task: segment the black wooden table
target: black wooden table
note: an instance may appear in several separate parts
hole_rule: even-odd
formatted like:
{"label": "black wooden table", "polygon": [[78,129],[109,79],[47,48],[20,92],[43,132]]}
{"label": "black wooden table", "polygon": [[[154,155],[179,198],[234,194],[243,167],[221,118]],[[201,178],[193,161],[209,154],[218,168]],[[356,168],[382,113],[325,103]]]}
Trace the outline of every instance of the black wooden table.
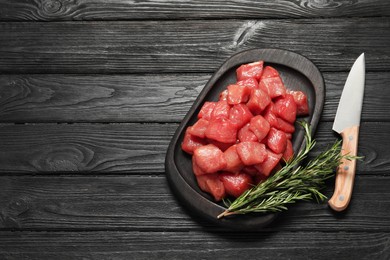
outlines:
{"label": "black wooden table", "polygon": [[[0,259],[314,259],[390,259],[390,4],[388,0],[324,1],[306,0],[247,1],[136,1],[0,0]],[[281,48],[297,52],[312,60],[323,74],[326,85],[326,103],[316,136],[318,151],[339,137],[330,130],[341,91],[352,63],[364,51],[366,55],[366,86],[361,125],[359,153],[366,158],[359,163],[352,201],[347,211],[336,214],[326,205],[308,202],[294,205],[263,231],[247,233],[235,232],[218,227],[195,217],[182,207],[170,190],[165,176],[164,161],[168,144],[178,125],[213,72],[232,54],[252,48]],[[331,181],[326,194],[331,196],[333,185]]]}

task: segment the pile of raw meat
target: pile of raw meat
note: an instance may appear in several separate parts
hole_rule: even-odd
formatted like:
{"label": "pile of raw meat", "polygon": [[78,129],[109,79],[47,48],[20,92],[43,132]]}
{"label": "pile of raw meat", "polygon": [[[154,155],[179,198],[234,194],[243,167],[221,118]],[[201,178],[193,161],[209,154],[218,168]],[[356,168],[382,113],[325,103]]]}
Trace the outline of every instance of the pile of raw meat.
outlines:
{"label": "pile of raw meat", "polygon": [[277,70],[270,66],[264,66],[264,61],[260,61],[242,65],[236,70],[237,82],[228,86],[221,94],[217,102],[206,101],[199,112],[197,122],[186,129],[184,139],[181,145],[183,150],[192,156],[193,171],[196,177],[200,189],[212,195],[217,202],[227,196],[237,197],[250,187],[266,179],[286,161],[293,157],[293,149],[291,141],[292,134],[295,130],[294,124],[297,116],[306,116],[309,112],[307,98],[304,92],[288,90],[285,86]]}

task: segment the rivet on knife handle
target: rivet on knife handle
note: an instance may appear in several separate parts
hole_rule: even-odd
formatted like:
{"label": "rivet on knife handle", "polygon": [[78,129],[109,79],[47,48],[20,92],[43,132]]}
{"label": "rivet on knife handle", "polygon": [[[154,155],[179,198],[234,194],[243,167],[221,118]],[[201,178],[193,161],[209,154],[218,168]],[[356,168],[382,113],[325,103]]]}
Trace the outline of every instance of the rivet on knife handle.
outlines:
{"label": "rivet on knife handle", "polygon": [[[351,199],[356,168],[356,159],[349,160],[343,159],[341,164],[337,171],[336,176],[335,189],[334,193],[332,197],[328,203],[333,210],[337,211],[341,211],[346,209]],[[343,140],[341,154],[347,154],[353,156],[357,155],[358,136],[359,132],[359,126],[352,126],[354,127],[347,128],[341,132],[342,140]]]}

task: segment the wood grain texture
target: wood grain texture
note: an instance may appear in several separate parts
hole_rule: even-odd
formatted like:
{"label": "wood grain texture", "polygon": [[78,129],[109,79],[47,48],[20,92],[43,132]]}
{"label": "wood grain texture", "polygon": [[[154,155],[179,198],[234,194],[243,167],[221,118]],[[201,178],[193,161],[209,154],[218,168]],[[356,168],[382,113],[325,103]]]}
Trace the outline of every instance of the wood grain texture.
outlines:
{"label": "wood grain texture", "polygon": [[[226,230],[197,217],[178,202],[172,193],[164,176],[155,177],[145,176],[45,176],[18,176],[16,177],[0,177],[0,230],[90,230],[164,231],[168,232],[198,230],[205,228],[216,231]],[[388,188],[390,184],[390,177],[357,176],[351,203],[347,211],[336,214],[330,209],[326,203],[318,204],[314,202],[308,202],[291,205],[288,211],[281,214],[270,226],[266,227],[264,231],[329,231],[390,232],[390,192]],[[333,189],[333,182],[329,182],[325,194],[330,197]]]}
{"label": "wood grain texture", "polygon": [[[273,1],[235,0],[229,1],[139,0],[0,0],[0,259],[276,259],[390,259],[390,174],[389,137],[390,125],[388,96],[390,79],[390,2],[386,0],[277,0]],[[367,58],[366,97],[364,102],[358,154],[366,157],[358,165],[352,202],[346,211],[336,214],[327,205],[305,202],[293,206],[262,232],[244,233],[223,230],[193,216],[177,201],[166,180],[164,167],[165,153],[176,128],[213,72],[231,55],[251,48],[283,48],[303,54],[314,62],[324,74],[327,90],[325,109],[316,135],[317,147],[310,155],[314,156],[339,137],[330,130],[346,75],[354,61],[364,51]],[[335,180],[330,179],[325,194],[331,196]]]}
{"label": "wood grain texture", "polygon": [[[180,122],[192,105],[212,74],[205,73],[195,74],[158,74],[136,75],[52,75],[48,74],[28,75],[0,75],[0,122],[95,122]],[[362,121],[390,121],[388,114],[390,107],[388,100],[390,94],[390,72],[371,72],[366,75],[365,97],[362,113]],[[322,121],[333,121],[347,74],[343,72],[328,72],[323,74],[326,86],[326,98]]]}
{"label": "wood grain texture", "polygon": [[[101,174],[110,173],[163,173],[165,156],[169,143],[178,125],[174,124],[139,124],[132,124],[6,124],[0,125],[0,142],[2,146],[0,153],[0,173],[6,174],[11,173],[36,173],[57,174],[65,172],[84,173],[97,173]],[[368,122],[362,124],[360,132],[360,142],[358,154],[365,157],[363,161],[357,163],[357,170],[362,174],[389,174],[390,160],[386,148],[390,146],[388,135],[390,128],[390,123],[376,122]],[[315,155],[327,148],[329,144],[334,142],[338,137],[332,130],[332,123],[320,123],[316,135],[317,145],[311,154]]]}
{"label": "wood grain texture", "polygon": [[147,75],[0,75],[0,121],[7,122],[143,122],[179,122],[188,111],[210,76],[201,74],[179,74],[169,75],[149,74]]}
{"label": "wood grain texture", "polygon": [[288,0],[266,1],[245,1],[235,0],[227,2],[222,0],[214,1],[197,0],[193,1],[177,1],[173,0],[161,2],[156,0],[142,1],[129,1],[111,0],[107,1],[87,0],[72,1],[50,0],[37,0],[33,1],[23,0],[2,0],[0,4],[0,20],[7,21],[41,21],[86,20],[114,20],[155,19],[194,19],[249,18],[297,18],[355,16],[390,16],[390,6],[387,0],[331,1],[298,1]]}
{"label": "wood grain texture", "polygon": [[114,233],[100,232],[5,232],[0,235],[0,241],[3,249],[0,254],[5,259],[112,259],[226,259],[239,259],[244,255],[249,259],[297,259],[354,259],[353,256],[359,256],[359,259],[375,259],[384,260],[390,258],[389,245],[390,233],[373,233],[355,232],[325,233],[317,232],[255,233],[244,234],[238,233],[186,232],[127,232],[119,231]]}
{"label": "wood grain texture", "polygon": [[297,52],[312,60],[323,71],[348,71],[356,57],[364,51],[366,55],[367,71],[386,70],[390,67],[390,50],[388,46],[390,39],[390,17],[373,18],[329,19],[269,20],[198,20],[177,22],[173,21],[94,22],[24,23],[0,23],[0,34],[3,38],[0,42],[0,73],[139,73],[166,72],[213,72],[230,56],[240,51],[252,48],[281,48]]}
{"label": "wood grain texture", "polygon": [[98,172],[102,173],[117,172],[128,173],[145,171],[149,173],[156,172],[163,172],[164,157],[170,138],[178,125],[150,124],[82,124],[78,125],[66,124],[42,124],[35,125],[30,124],[26,125],[0,125],[0,142],[2,146],[0,153],[0,171],[13,172]]}

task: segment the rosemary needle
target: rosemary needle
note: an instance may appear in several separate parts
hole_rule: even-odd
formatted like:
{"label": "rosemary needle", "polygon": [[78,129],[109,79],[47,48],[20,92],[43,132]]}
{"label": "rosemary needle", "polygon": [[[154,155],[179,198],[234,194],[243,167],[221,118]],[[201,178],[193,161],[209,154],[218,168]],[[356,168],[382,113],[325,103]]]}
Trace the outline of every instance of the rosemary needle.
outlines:
{"label": "rosemary needle", "polygon": [[232,202],[224,201],[228,208],[217,217],[220,218],[230,215],[252,213],[278,212],[279,211],[287,210],[287,205],[304,200],[312,200],[323,201],[327,197],[319,191],[325,186],[325,181],[333,176],[335,170],[341,163],[341,159],[345,158],[349,160],[358,158],[347,155],[341,155],[341,141],[337,141],[329,148],[310,161],[304,166],[301,165],[302,161],[307,157],[308,153],[312,150],[316,143],[312,138],[310,128],[306,122],[302,122],[301,125],[304,129],[305,133],[305,147],[295,156],[291,160],[286,162],[285,166],[266,180],[246,191]]}

